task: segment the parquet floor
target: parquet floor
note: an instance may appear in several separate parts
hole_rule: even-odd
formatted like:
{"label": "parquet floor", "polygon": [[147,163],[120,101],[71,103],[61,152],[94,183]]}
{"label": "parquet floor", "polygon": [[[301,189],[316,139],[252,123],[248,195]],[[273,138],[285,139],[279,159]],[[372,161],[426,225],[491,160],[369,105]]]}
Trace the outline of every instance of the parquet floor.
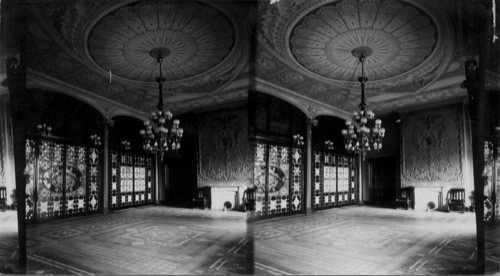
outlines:
{"label": "parquet floor", "polygon": [[247,272],[245,266],[238,266],[238,262],[233,262],[231,268],[226,268],[227,262],[214,264],[218,260],[231,253],[246,243],[246,214],[237,212],[221,212],[151,206],[126,209],[107,214],[68,219],[55,222],[50,222],[29,228],[27,232],[28,248],[28,273],[36,273],[55,274],[59,273],[84,274],[194,274],[213,274],[216,270],[233,269],[243,274]]}
{"label": "parquet floor", "polygon": [[366,275],[453,274],[474,274],[476,251],[475,219],[473,213],[456,213],[424,212],[352,206],[317,212],[307,216],[298,216],[259,221],[252,225],[254,235],[255,262],[281,269],[283,274],[345,274]]}
{"label": "parquet floor", "polygon": [[[363,206],[351,206],[315,212],[310,215],[300,214],[248,222],[245,213],[196,210],[159,206],[149,206],[115,211],[105,215],[95,215],[52,221],[29,227],[27,233],[29,274],[201,274],[217,275],[238,274],[284,275],[293,274],[363,275],[372,274],[397,275],[474,274],[476,255],[475,245],[476,241],[474,213],[456,213],[424,212],[386,209]],[[500,274],[499,260],[500,242],[498,227],[486,227],[486,246],[487,274]]]}
{"label": "parquet floor", "polygon": [[16,270],[18,255],[17,256],[18,235],[17,212],[13,210],[8,210],[4,211],[0,211],[0,274],[5,273],[13,273],[17,272]]}

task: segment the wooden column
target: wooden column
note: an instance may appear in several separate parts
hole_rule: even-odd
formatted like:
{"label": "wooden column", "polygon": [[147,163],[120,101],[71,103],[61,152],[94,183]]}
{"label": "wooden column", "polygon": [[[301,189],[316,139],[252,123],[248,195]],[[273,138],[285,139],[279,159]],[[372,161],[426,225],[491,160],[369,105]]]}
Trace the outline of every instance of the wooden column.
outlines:
{"label": "wooden column", "polygon": [[466,70],[466,80],[463,85],[467,88],[469,99],[469,107],[471,116],[472,134],[473,171],[474,179],[474,194],[476,221],[477,249],[477,253],[476,274],[484,274],[485,264],[484,245],[484,181],[482,175],[484,167],[484,129],[486,129],[486,118],[487,110],[483,107],[487,106],[486,98],[484,94],[484,74],[482,77],[480,68],[476,60],[467,60],[465,64]]}
{"label": "wooden column", "polygon": [[312,167],[313,158],[312,141],[312,128],[317,122],[316,120],[308,118],[307,120],[306,139],[306,170],[305,174],[306,178],[305,184],[305,199],[304,197],[305,205],[305,213],[309,215],[312,211],[312,174],[313,176]]}
{"label": "wooden column", "polygon": [[163,162],[161,159],[161,154],[156,152],[155,157],[155,170],[154,172],[155,176],[154,195],[154,204],[156,204],[156,205],[160,204],[160,193],[162,189],[160,187],[162,179],[161,175],[162,173],[162,166]]}
{"label": "wooden column", "polygon": [[107,213],[109,210],[109,190],[111,179],[109,173],[110,169],[109,164],[110,166],[110,146],[109,137],[110,127],[114,126],[114,121],[108,117],[104,122],[103,139],[103,171],[102,176],[103,174],[102,181],[103,185],[102,186],[103,191],[102,194],[102,213]]}
{"label": "wooden column", "polygon": [[24,170],[26,166],[25,147],[25,140],[28,126],[27,119],[34,104],[30,93],[26,93],[26,51],[27,11],[21,6],[16,5],[16,1],[10,0],[1,1],[1,35],[0,39],[1,45],[2,58],[5,65],[5,72],[7,76],[7,80],[2,80],[2,86],[9,88],[10,114],[12,122],[13,145],[14,151],[14,162],[17,208],[18,234],[18,258],[17,271],[7,272],[12,273],[25,274],[27,257],[26,252],[26,221],[25,217],[26,207],[26,178],[24,174]]}
{"label": "wooden column", "polygon": [[359,167],[358,174],[358,204],[363,205],[364,203],[364,194],[363,196],[364,191],[363,186],[365,182],[365,179],[363,178],[365,174],[362,172],[364,172],[363,161],[362,153],[360,152],[358,156],[358,169]]}

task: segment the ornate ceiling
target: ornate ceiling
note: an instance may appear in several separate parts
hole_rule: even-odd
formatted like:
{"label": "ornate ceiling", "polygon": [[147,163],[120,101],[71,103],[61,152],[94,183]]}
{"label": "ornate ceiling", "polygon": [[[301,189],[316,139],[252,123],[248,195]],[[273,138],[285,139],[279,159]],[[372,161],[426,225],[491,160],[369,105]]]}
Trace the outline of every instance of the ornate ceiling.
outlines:
{"label": "ornate ceiling", "polygon": [[437,29],[427,14],[410,4],[393,1],[342,1],[321,6],[303,17],[292,29],[290,41],[290,50],[296,62],[305,69],[317,75],[337,81],[356,81],[360,70],[360,63],[352,52],[356,50],[363,50],[367,58],[365,64],[366,68],[365,73],[369,80],[381,80],[401,75],[420,65],[430,56],[436,45]]}
{"label": "ornate ceiling", "polygon": [[164,62],[165,67],[164,71],[166,79],[170,81],[182,80],[206,73],[221,63],[230,53],[235,40],[235,33],[234,28],[227,16],[213,7],[201,3],[187,2],[176,4],[165,2],[160,3],[148,1],[123,6],[104,16],[93,26],[87,39],[88,43],[88,51],[93,61],[104,71],[110,71],[123,78],[133,81],[150,82],[160,75],[155,57],[151,57],[150,52],[155,49],[165,49]]}
{"label": "ornate ceiling", "polygon": [[[362,50],[366,53],[365,73],[369,80],[366,85],[368,108],[383,112],[450,98],[464,97],[466,91],[459,87],[464,78],[463,61],[478,55],[474,40],[470,41],[465,33],[461,1],[443,0],[283,0],[270,6],[269,1],[260,0],[255,11],[255,1],[217,0],[210,1],[148,0],[143,1],[127,0],[100,1],[80,0],[70,1],[26,0],[30,14],[28,21],[28,87],[46,88],[69,94],[97,105],[99,110],[116,110],[109,116],[125,111],[142,115],[155,109],[158,89],[155,79],[159,74],[155,56],[160,49],[164,55],[163,72],[166,79],[164,94],[167,106],[180,113],[245,99],[249,88],[272,94],[293,103],[311,117],[324,114],[346,117],[360,102],[360,90],[357,78],[360,74],[360,63],[352,52]],[[257,24],[257,36],[252,36],[253,24]]]}

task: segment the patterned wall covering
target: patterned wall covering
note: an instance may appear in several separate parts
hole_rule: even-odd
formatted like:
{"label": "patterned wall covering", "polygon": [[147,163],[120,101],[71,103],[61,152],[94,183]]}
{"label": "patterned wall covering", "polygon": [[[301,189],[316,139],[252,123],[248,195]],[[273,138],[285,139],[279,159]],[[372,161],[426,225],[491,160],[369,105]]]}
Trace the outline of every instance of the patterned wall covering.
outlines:
{"label": "patterned wall covering", "polygon": [[435,186],[464,187],[464,143],[462,105],[451,105],[443,108],[413,112],[402,115],[402,187],[413,186]]}
{"label": "patterned wall covering", "polygon": [[199,130],[199,152],[198,175],[198,187],[211,186],[211,187],[232,186],[248,186],[251,184],[252,170],[252,148],[249,142],[248,135],[248,117],[246,107],[229,110],[224,110],[206,114],[199,117],[203,118],[200,123]]}
{"label": "patterned wall covering", "polygon": [[26,165],[25,172],[27,176],[26,192],[27,196],[26,203],[26,219],[31,223],[37,222],[56,217],[88,213],[100,210],[100,192],[101,183],[100,176],[100,149],[91,147],[72,145],[47,138],[34,138],[26,140],[25,146],[26,150]]}
{"label": "patterned wall covering", "polygon": [[115,209],[130,206],[134,206],[146,204],[152,202],[151,192],[152,186],[152,158],[153,157],[125,152],[111,151],[111,171],[110,175],[111,179],[110,193],[110,208]]}

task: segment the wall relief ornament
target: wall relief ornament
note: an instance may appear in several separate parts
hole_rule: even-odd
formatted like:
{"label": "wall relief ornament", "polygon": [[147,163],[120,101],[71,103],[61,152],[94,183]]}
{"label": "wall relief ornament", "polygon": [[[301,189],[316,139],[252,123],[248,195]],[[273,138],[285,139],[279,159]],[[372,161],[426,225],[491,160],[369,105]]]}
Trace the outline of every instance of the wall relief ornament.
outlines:
{"label": "wall relief ornament", "polygon": [[246,107],[230,110],[226,110],[211,112],[199,117],[204,118],[200,123],[199,130],[199,153],[198,176],[198,187],[209,186],[215,187],[220,186],[240,186],[249,185],[252,174],[252,149],[248,137],[248,117]]}
{"label": "wall relief ornament", "polygon": [[409,113],[402,115],[402,187],[412,186],[419,187],[439,186],[454,187],[464,187],[464,168],[463,163],[465,159],[464,152],[463,122],[462,105],[454,105],[443,108]]}

